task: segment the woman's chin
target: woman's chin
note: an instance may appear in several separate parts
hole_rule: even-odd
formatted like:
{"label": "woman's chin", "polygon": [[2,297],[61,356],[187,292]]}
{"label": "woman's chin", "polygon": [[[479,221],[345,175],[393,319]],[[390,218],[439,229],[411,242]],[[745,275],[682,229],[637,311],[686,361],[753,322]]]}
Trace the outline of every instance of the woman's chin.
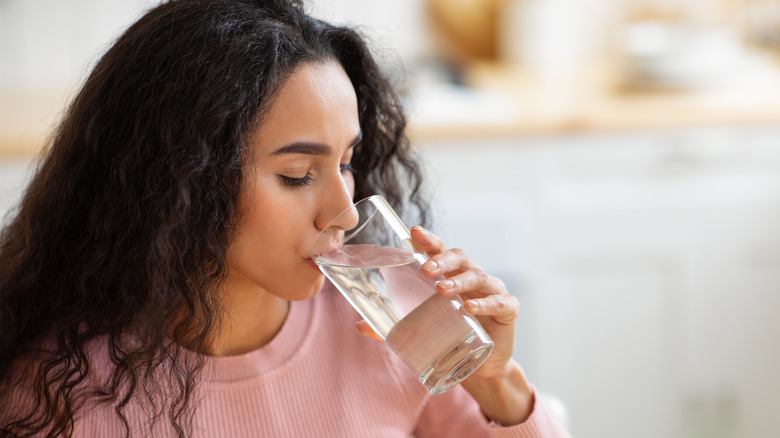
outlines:
{"label": "woman's chin", "polygon": [[[322,290],[324,283],[325,279],[324,275],[320,275],[318,278],[308,285],[300,288],[298,293],[291,294],[291,301],[301,301],[312,298],[318,294]],[[306,293],[302,294],[299,292],[306,291]]]}

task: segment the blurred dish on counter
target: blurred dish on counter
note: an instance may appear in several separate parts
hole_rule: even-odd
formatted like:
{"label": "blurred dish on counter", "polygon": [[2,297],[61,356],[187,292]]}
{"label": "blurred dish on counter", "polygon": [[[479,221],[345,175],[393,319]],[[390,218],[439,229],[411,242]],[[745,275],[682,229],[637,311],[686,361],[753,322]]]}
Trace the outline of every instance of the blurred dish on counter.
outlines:
{"label": "blurred dish on counter", "polygon": [[630,86],[684,89],[696,89],[738,86],[756,78],[758,74],[767,70],[767,64],[762,55],[750,51],[744,46],[735,30],[726,26],[697,26],[658,21],[645,21],[629,24],[625,29],[621,53],[624,66],[626,84]]}

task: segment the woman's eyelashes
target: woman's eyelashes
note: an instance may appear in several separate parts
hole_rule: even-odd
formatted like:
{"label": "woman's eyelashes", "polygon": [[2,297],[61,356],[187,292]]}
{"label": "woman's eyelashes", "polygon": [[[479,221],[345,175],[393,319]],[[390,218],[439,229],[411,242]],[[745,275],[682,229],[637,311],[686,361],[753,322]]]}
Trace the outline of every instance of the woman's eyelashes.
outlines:
{"label": "woman's eyelashes", "polygon": [[305,176],[300,178],[284,176],[285,175],[278,175],[284,184],[290,187],[297,188],[309,186],[314,181],[311,175],[307,173]]}
{"label": "woman's eyelashes", "polygon": [[[310,173],[308,173],[302,177],[293,177],[282,175],[278,175],[281,180],[286,186],[294,188],[300,188],[310,186],[314,181],[314,179]],[[339,170],[342,175],[348,173],[352,174],[355,170],[351,164],[347,163],[347,164],[339,164]]]}

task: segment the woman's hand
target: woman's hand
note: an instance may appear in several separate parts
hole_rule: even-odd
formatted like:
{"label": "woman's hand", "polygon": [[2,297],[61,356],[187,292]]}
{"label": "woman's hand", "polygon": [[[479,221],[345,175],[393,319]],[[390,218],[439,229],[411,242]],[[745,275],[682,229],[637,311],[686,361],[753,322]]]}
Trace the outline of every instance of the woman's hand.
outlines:
{"label": "woman's hand", "polygon": [[[445,296],[460,295],[467,311],[475,315],[495,344],[495,348],[484,364],[463,382],[463,386],[477,401],[485,415],[503,425],[517,424],[525,420],[531,413],[534,403],[533,392],[520,366],[512,359],[517,318],[520,311],[520,302],[509,293],[501,280],[486,273],[461,250],[446,248],[441,238],[417,225],[411,229],[412,241],[430,257],[422,266],[423,274],[433,279],[442,275],[445,279],[437,283],[437,291]],[[356,326],[361,334],[382,340],[362,319]]]}
{"label": "woman's hand", "polygon": [[520,302],[510,294],[501,280],[486,273],[460,249],[447,249],[439,237],[418,226],[411,228],[412,241],[428,254],[430,259],[421,266],[425,275],[432,278],[442,276],[446,279],[437,283],[437,291],[445,296],[460,295],[467,311],[475,315],[495,344],[495,349],[484,364],[472,375],[490,378],[501,377],[507,373],[513,353],[516,323],[520,310]]}
{"label": "woman's hand", "polygon": [[[520,302],[509,293],[501,280],[486,273],[460,249],[446,250],[441,238],[418,226],[411,228],[412,241],[431,258],[422,266],[424,274],[432,278],[444,276],[446,280],[438,282],[437,287],[438,292],[446,296],[459,295],[463,298],[466,310],[475,315],[495,343],[495,349],[488,359],[475,374],[487,377],[502,375],[510,361],[513,353],[516,320],[519,316]],[[366,321],[362,320],[357,323],[358,332],[366,336],[381,340]]]}

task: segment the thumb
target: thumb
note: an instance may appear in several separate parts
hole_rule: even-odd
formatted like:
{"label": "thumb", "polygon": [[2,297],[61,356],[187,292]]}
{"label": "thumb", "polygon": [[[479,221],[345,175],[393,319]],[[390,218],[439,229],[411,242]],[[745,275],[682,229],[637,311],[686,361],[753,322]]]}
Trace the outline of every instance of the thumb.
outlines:
{"label": "thumb", "polygon": [[356,329],[361,335],[369,337],[375,339],[379,341],[384,341],[371,327],[365,320],[361,320],[356,323]]}

